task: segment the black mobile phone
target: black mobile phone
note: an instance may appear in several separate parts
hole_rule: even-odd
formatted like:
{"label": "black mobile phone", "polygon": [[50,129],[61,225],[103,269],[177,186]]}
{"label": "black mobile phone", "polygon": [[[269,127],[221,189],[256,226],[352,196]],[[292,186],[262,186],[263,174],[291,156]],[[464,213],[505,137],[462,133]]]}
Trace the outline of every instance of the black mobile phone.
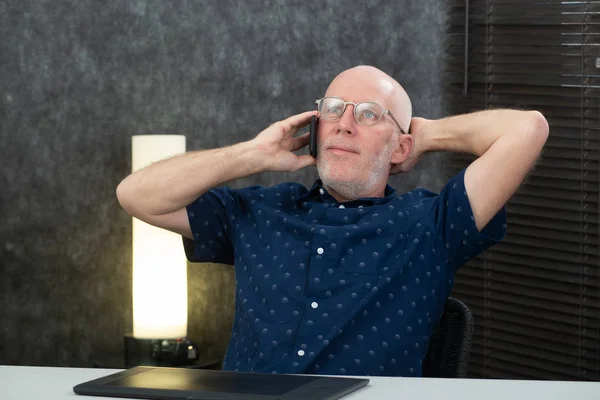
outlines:
{"label": "black mobile phone", "polygon": [[310,122],[309,145],[309,149],[310,155],[316,158],[317,156],[317,137],[318,119],[316,116],[312,116]]}

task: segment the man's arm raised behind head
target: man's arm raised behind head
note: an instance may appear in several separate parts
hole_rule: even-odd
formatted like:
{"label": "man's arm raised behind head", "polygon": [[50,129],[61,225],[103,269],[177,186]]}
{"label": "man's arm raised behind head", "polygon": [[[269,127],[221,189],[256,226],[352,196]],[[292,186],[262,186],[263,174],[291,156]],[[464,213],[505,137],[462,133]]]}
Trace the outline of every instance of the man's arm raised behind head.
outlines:
{"label": "man's arm raised behind head", "polygon": [[534,166],[548,137],[549,129],[547,122],[542,114],[536,111],[505,110],[489,110],[423,122],[419,121],[419,131],[410,130],[416,143],[415,147],[422,153],[433,151],[449,151],[470,153],[479,157],[465,170],[464,184],[474,216],[477,228],[481,231],[517,190],[529,172]]}
{"label": "man's arm raised behind head", "polygon": [[307,155],[298,156],[292,152],[308,145],[308,135],[293,136],[299,129],[306,125],[315,111],[295,115],[270,126],[250,141],[219,149],[190,152],[155,163],[128,176],[118,185],[116,193],[121,206],[131,215],[145,222],[180,234],[188,238],[193,238],[185,207],[209,190],[231,180],[268,170],[279,171],[293,171],[314,164],[314,159]]}
{"label": "man's arm raised behind head", "polygon": [[207,191],[230,179],[234,179],[252,173],[257,169],[256,164],[257,157],[253,153],[253,147],[248,143],[241,143],[227,148],[191,152],[160,161],[130,175],[118,185],[116,193],[119,201],[124,210],[131,215],[145,222],[180,234],[191,239],[192,235],[185,207]]}

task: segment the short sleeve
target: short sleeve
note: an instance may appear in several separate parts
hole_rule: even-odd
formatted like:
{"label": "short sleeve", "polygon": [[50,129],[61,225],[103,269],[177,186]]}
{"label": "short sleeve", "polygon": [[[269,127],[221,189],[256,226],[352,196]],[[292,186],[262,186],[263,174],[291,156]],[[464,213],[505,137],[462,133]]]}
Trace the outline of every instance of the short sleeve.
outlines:
{"label": "short sleeve", "polygon": [[440,194],[429,202],[431,221],[445,251],[448,256],[448,263],[454,271],[464,264],[504,238],[506,231],[506,210],[503,206],[480,233],[477,227],[464,183],[465,168],[449,181]]}
{"label": "short sleeve", "polygon": [[232,228],[231,224],[238,214],[239,207],[238,194],[229,188],[224,187],[210,190],[186,207],[191,230],[194,240],[184,239],[184,247],[188,260],[192,262],[213,262],[233,265],[234,257],[233,247],[230,235]]}

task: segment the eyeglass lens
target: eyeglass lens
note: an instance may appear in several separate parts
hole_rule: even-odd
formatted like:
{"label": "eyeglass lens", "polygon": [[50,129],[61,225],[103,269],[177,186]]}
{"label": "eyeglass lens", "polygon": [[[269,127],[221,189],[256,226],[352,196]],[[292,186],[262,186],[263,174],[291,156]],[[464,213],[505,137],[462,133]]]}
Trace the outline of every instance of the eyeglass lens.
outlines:
{"label": "eyeglass lens", "polygon": [[[354,117],[359,124],[366,125],[373,125],[381,118],[384,111],[382,107],[375,103],[369,102],[360,102],[354,108]],[[331,97],[325,97],[320,103],[319,110],[323,119],[334,120],[341,117],[347,105],[340,99]]]}

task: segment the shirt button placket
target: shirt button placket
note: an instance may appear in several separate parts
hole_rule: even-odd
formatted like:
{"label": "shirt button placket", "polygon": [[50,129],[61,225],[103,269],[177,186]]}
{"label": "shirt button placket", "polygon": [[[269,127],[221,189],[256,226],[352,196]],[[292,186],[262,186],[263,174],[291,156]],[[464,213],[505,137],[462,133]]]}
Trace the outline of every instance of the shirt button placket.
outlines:
{"label": "shirt button placket", "polygon": [[310,266],[307,278],[307,297],[313,296],[320,291],[323,275],[323,271],[326,270],[326,262],[323,257],[326,253],[325,247],[322,242],[323,235],[319,235],[319,231],[317,228],[317,233],[313,240],[314,240],[313,254],[310,261]]}
{"label": "shirt button placket", "polygon": [[[317,329],[318,323],[320,316],[318,309],[320,307],[318,294],[320,290],[323,271],[326,270],[326,263],[323,257],[326,253],[326,246],[325,237],[322,233],[321,229],[315,229],[315,234],[312,241],[313,245],[309,271],[308,272],[307,292],[304,317],[297,337],[296,350],[296,355],[292,363],[292,373],[299,373],[307,365],[312,361],[308,355],[317,353],[321,344],[315,342],[312,338],[316,337],[315,329]],[[308,321],[314,321],[309,326]],[[305,344],[301,348],[301,343]]]}

